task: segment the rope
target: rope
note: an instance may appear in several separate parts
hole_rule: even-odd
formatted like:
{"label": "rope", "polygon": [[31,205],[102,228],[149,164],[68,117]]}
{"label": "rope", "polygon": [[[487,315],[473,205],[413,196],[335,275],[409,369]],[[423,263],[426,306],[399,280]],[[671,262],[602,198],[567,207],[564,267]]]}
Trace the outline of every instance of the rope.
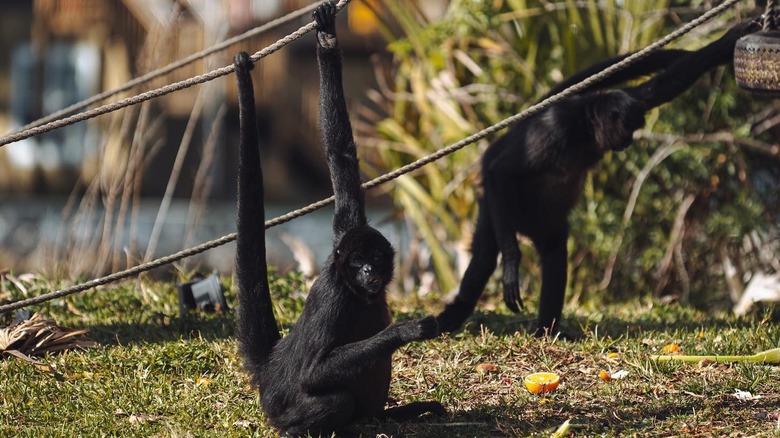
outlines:
{"label": "rope", "polygon": [[[101,106],[87,111],[8,135],[0,139],[0,147],[27,138],[82,121],[86,120],[177,91],[199,84],[213,80],[231,73],[235,70],[233,64],[217,69],[205,74],[197,76],[133,96],[114,103]],[[297,40],[316,28],[316,23],[313,21],[294,32],[252,55],[250,59],[255,62],[279,50],[288,44]],[[350,0],[340,0],[337,7],[340,11]]]}
{"label": "rope", "polygon": [[46,124],[62,117],[137,86],[143,84],[208,56],[252,37],[288,23],[316,9],[318,2],[310,5],[268,22],[244,33],[221,42],[207,49],[184,58],[180,60],[136,78],[115,89],[106,91],[79,102],[32,122],[22,127],[14,133],[0,139],[0,143],[11,135],[17,134],[28,129]]}
{"label": "rope", "polygon": [[767,31],[777,29],[780,18],[777,14],[775,7],[775,0],[768,0],[766,4],[765,11],[763,15],[762,31]]}
{"label": "rope", "polygon": [[[436,160],[484,138],[512,124],[531,116],[619,70],[667,44],[671,41],[689,32],[696,27],[724,12],[727,8],[742,0],[727,0],[721,4],[668,35],[610,67],[530,107],[523,111],[425,157],[421,158],[394,171],[373,179],[363,184],[363,189],[367,190],[422,167]],[[141,265],[81,284],[27,299],[18,301],[0,306],[0,313],[2,313],[62,297],[116,281],[156,268],[234,241],[237,236],[235,232],[220,238]],[[336,199],[332,196],[265,222],[265,229],[276,226],[312,212],[330,204]]]}

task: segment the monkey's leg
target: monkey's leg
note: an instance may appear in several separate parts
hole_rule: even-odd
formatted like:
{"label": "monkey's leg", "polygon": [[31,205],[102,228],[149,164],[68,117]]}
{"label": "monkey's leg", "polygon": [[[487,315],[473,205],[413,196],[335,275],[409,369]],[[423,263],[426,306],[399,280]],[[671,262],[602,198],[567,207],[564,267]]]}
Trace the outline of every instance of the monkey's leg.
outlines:
{"label": "monkey's leg", "polygon": [[332,431],[341,429],[352,422],[355,407],[354,398],[348,391],[339,391],[329,394],[312,396],[303,394],[281,414],[287,426],[284,430],[286,438],[317,436],[331,436]]}
{"label": "monkey's leg", "polygon": [[568,257],[567,250],[568,228],[557,234],[542,241],[536,245],[541,258],[542,268],[542,288],[540,297],[538,327],[534,336],[538,337],[554,334],[561,317],[567,280],[567,269]]}
{"label": "monkey's leg", "polygon": [[484,202],[480,201],[478,217],[476,226],[471,245],[472,258],[465,272],[457,295],[437,317],[440,332],[449,332],[459,329],[463,323],[472,313],[490,277],[495,270],[497,263],[498,248],[487,208]]}

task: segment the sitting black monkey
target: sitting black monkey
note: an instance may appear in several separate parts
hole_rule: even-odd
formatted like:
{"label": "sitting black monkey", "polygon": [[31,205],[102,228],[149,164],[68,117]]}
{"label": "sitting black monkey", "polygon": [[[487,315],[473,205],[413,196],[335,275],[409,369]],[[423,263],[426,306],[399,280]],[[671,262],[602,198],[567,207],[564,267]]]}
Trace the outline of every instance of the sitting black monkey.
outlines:
{"label": "sitting black monkey", "polygon": [[288,436],[330,434],[344,429],[357,420],[380,416],[402,419],[416,416],[426,412],[443,413],[444,409],[439,402],[420,402],[385,410],[391,374],[391,355],[398,348],[410,342],[433,338],[438,334],[436,319],[430,317],[391,324],[385,290],[393,275],[394,251],[389,242],[367,223],[354,141],[342,88],[341,60],[335,34],[335,5],[325,2],[313,12],[317,23],[317,51],[320,74],[320,126],[335,194],[334,248],[311,289],[300,317],[287,336],[281,338],[275,319],[268,285],[265,249],[263,188],[251,71],[253,64],[246,53],[238,53],[234,59],[240,104],[240,148],[238,183],[236,276],[238,287],[238,337],[239,351],[253,384],[259,388],[263,409],[270,424]]}
{"label": "sitting black monkey", "polygon": [[[761,29],[754,20],[734,26],[719,39],[696,51],[662,51],[617,74],[518,123],[489,146],[482,159],[482,179],[484,192],[479,201],[478,218],[472,242],[472,259],[464,275],[458,294],[437,317],[442,332],[457,330],[473,311],[486,284],[496,267],[499,251],[502,257],[504,301],[511,311],[518,312],[522,303],[519,293],[518,269],[521,257],[516,232],[529,237],[539,254],[542,266],[542,285],[536,336],[554,333],[561,317],[567,280],[567,241],[569,233],[568,214],[580,195],[587,171],[600,161],[606,152],[623,150],[631,144],[633,132],[645,125],[645,112],[671,100],[686,90],[705,72],[732,59],[736,39]],[[550,93],[557,92],[621,60],[624,56],[597,64],[554,88]],[[651,79],[637,86],[614,90],[597,90],[659,69],[668,66]]]}

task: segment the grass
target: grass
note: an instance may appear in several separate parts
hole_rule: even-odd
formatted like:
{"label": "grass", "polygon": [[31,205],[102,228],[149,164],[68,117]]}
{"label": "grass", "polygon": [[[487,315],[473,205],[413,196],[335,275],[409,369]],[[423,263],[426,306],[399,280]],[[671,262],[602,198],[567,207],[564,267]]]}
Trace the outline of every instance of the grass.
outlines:
{"label": "grass", "polygon": [[[685,354],[749,354],[780,346],[780,312],[771,309],[742,319],[707,314],[675,305],[659,305],[638,299],[634,302],[595,310],[566,309],[566,330],[576,336],[574,341],[534,339],[527,334],[534,321],[530,311],[515,315],[500,311],[477,312],[463,332],[403,348],[395,354],[390,404],[437,399],[450,411],[447,415],[403,423],[371,421],[356,427],[364,436],[423,437],[482,437],[549,436],[568,419],[573,436],[780,436],[780,368],[753,364],[714,364],[707,366],[676,363],[654,363],[648,358],[670,343],[677,343]],[[0,358],[0,436],[29,437],[52,436],[274,436],[263,419],[256,391],[249,387],[236,355],[232,315],[198,315],[183,319],[178,317],[175,284],[140,279],[44,304],[37,311],[69,328],[87,327],[98,346],[38,358],[52,367],[43,367],[12,357]],[[522,377],[534,371],[553,371],[563,378],[557,391],[542,396],[530,394],[523,386]],[[427,299],[393,299],[397,318],[407,318],[438,310],[441,303]],[[41,293],[54,285],[42,279],[29,279],[24,292],[4,281],[0,299]],[[276,297],[277,310],[284,325],[290,325],[301,308],[302,298]],[[301,288],[299,276],[276,279],[274,288],[284,293]],[[626,378],[606,382],[599,379],[599,371],[629,371]],[[495,364],[498,371],[481,373],[475,367],[483,363]],[[735,391],[747,391],[753,396],[740,400]],[[235,303],[234,291],[228,292],[229,302]]]}

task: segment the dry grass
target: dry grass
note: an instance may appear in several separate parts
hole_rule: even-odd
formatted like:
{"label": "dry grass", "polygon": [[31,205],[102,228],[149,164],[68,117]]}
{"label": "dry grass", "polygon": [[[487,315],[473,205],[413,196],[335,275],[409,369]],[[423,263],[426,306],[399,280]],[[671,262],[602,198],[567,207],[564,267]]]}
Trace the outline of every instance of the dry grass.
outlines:
{"label": "dry grass", "polygon": [[85,338],[88,329],[70,329],[58,326],[54,320],[42,318],[39,314],[35,314],[30,319],[19,322],[15,322],[8,326],[0,328],[0,356],[7,355],[20,356],[36,356],[92,346],[96,343]]}

